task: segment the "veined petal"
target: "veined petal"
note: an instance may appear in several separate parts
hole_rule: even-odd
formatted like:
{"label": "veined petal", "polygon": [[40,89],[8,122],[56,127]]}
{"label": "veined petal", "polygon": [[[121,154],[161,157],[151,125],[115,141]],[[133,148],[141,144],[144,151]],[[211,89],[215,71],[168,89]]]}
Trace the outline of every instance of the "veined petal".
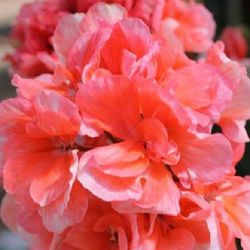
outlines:
{"label": "veined petal", "polygon": [[224,135],[232,141],[238,143],[244,143],[249,141],[249,139],[245,126],[245,121],[240,121],[229,119],[223,118],[219,123],[219,124],[221,127]]}
{"label": "veined petal", "polygon": [[54,92],[42,91],[38,95],[34,97],[33,104],[36,113],[34,121],[31,123],[27,124],[27,132],[34,135],[44,134],[44,136],[65,136],[69,135],[74,136],[78,132],[80,128],[81,119],[76,105],[72,102],[66,98]]}
{"label": "veined petal", "polygon": [[199,181],[206,183],[210,183],[221,179],[227,174],[231,172],[233,168],[232,165],[232,150],[231,146],[229,142],[223,135],[219,134],[208,135],[204,134],[179,133],[170,134],[176,143],[180,151],[181,157],[179,163],[172,168],[182,180],[181,173],[184,168],[191,179]]}
{"label": "veined petal", "polygon": [[42,169],[40,169],[38,174],[32,178],[30,185],[30,194],[33,200],[39,204],[40,206],[44,206],[55,200],[66,190],[71,176],[69,170],[70,166],[73,161],[72,157],[68,153],[64,154],[56,155],[51,154],[49,159],[47,160],[46,165],[42,166]]}
{"label": "veined petal", "polygon": [[58,23],[53,35],[52,40],[52,41],[55,51],[61,62],[65,63],[67,57],[76,39],[80,36],[81,32],[80,25],[81,21],[84,17],[84,13],[79,13],[75,14],[71,14],[67,15],[60,19],[59,23]]}
{"label": "veined petal", "polygon": [[0,105],[0,124],[3,125],[9,124],[14,122],[15,123],[22,122],[20,121],[26,122],[24,121],[30,120],[29,115],[31,114],[32,110],[32,106],[30,102],[24,99],[20,98],[12,98],[14,99],[9,99],[1,102]]}
{"label": "veined petal", "polygon": [[135,129],[137,124],[140,119],[139,104],[137,90],[134,83],[122,76],[112,76],[110,77],[106,77],[100,78],[82,85],[79,90],[76,96],[76,101],[83,116],[89,123],[106,131],[119,138],[125,139],[129,139],[133,138]]}
{"label": "veined petal", "polygon": [[69,199],[68,201],[63,193],[56,201],[48,205],[39,209],[39,213],[42,217],[43,223],[48,230],[54,233],[61,233],[64,229],[68,227],[76,224],[82,221],[88,206],[88,196],[87,192],[80,184],[76,182],[70,190]]}
{"label": "veined petal", "polygon": [[126,18],[121,21],[114,26],[109,40],[105,44],[101,52],[101,61],[104,66],[114,74],[119,74],[121,71],[122,60],[123,56],[123,52],[125,49],[129,51],[136,56],[137,60],[144,55],[148,53],[153,43],[153,40],[148,27],[139,19],[130,18]]}
{"label": "veined petal", "polygon": [[35,78],[23,78],[18,75],[14,75],[14,76],[12,80],[12,84],[17,87],[17,91],[19,96],[21,96],[30,100],[33,97],[41,91],[46,89],[51,90],[53,90],[59,93],[63,93],[65,90],[64,88],[53,81],[52,76],[53,75],[46,74],[48,75],[44,74]]}
{"label": "veined petal", "polygon": [[[139,201],[136,201],[137,206],[151,213],[167,214],[172,215],[177,215],[180,210],[179,206],[180,192],[178,188],[174,182],[171,175],[168,171],[162,164],[152,164],[149,169],[145,176],[145,183],[143,188],[143,192],[142,196]],[[152,196],[152,190],[154,190],[154,194]]]}
{"label": "veined petal", "polygon": [[82,157],[90,160],[95,166],[100,171],[108,175],[120,177],[134,177],[144,173],[149,165],[149,160],[146,156],[142,145],[136,141],[130,140],[132,141],[127,141],[97,148],[85,153],[86,154]]}
{"label": "veined petal", "polygon": [[88,158],[83,155],[80,161],[80,167],[78,175],[78,179],[81,184],[95,195],[101,199],[107,201],[116,201],[133,199],[138,200],[142,193],[142,187],[140,182],[134,177],[119,177],[106,174],[101,171],[97,168],[96,169],[96,164],[94,160]]}
{"label": "veined petal", "polygon": [[223,117],[228,118],[239,120],[245,120],[250,119],[250,107],[249,103],[250,89],[250,80],[246,75],[242,75],[241,79],[239,83],[239,87],[238,88],[234,94],[232,100],[223,113]]}
{"label": "veined petal", "polygon": [[119,21],[126,17],[126,9],[122,8],[120,5],[114,4],[107,4],[102,2],[96,4],[91,7],[85,16],[81,23],[81,29],[86,32],[90,32],[88,31],[94,32],[99,29],[102,24],[106,23],[112,25],[113,25]]}

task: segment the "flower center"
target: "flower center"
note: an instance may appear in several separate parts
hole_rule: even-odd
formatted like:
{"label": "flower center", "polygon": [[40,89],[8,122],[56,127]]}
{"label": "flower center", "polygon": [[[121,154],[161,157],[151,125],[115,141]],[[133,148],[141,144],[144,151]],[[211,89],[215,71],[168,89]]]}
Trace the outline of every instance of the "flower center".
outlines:
{"label": "flower center", "polygon": [[117,244],[118,242],[118,235],[117,231],[112,228],[108,228],[110,229],[108,230],[110,235],[110,240],[112,243]]}

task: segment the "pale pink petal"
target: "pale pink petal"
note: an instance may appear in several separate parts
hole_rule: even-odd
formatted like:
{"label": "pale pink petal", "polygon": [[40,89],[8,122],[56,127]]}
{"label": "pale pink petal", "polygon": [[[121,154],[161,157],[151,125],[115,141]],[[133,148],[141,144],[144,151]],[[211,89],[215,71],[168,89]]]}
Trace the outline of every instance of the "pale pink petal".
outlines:
{"label": "pale pink petal", "polygon": [[245,75],[242,75],[241,79],[239,83],[239,87],[238,88],[234,94],[232,100],[223,113],[223,117],[228,118],[239,120],[246,120],[250,118],[250,107],[249,103],[250,89],[250,82],[249,78]]}
{"label": "pale pink petal", "polygon": [[[165,169],[163,165],[159,164],[152,164],[149,169],[145,176],[145,183],[143,188],[143,192],[142,196],[139,201],[136,201],[136,205],[148,212],[153,213],[176,215],[180,212],[179,204],[180,192],[178,188],[174,182],[170,173]],[[154,190],[154,194],[152,196],[152,190]]]}
{"label": "pale pink petal", "polygon": [[[179,51],[184,51],[183,43],[178,39],[178,37],[171,28],[170,22],[172,21],[169,19],[165,19],[167,20],[163,20],[160,27],[160,33],[163,37],[166,42],[170,47],[178,50]],[[170,24],[170,27],[169,26]]]}
{"label": "pale pink petal", "polygon": [[76,39],[80,36],[81,32],[80,25],[81,20],[85,17],[83,13],[76,13],[78,14],[71,15],[71,14],[67,15],[60,19],[59,23],[58,23],[53,35],[52,40],[55,52],[59,58],[62,63],[65,63],[67,57]]}
{"label": "pale pink petal", "polygon": [[179,0],[170,0],[165,2],[165,11],[162,19],[165,21],[165,25],[173,31],[176,35],[183,45],[186,51],[197,52],[202,52],[207,50],[211,46],[213,37],[215,32],[215,23],[211,14],[202,4],[195,3],[194,1],[188,2],[183,1]]}
{"label": "pale pink petal", "polygon": [[242,75],[245,72],[242,67],[238,62],[234,61],[233,61],[226,56],[224,52],[224,44],[221,42],[217,42],[208,50],[207,55],[206,62],[207,62],[215,66],[229,81],[231,85],[231,89],[234,91],[238,88],[239,82]]}
{"label": "pale pink petal", "polygon": [[30,119],[29,116],[32,112],[32,106],[30,102],[22,98],[12,98],[14,99],[9,99],[1,102],[0,107],[0,125],[4,125],[8,124],[9,125],[13,123],[24,122]]}
{"label": "pale pink petal", "polygon": [[103,2],[95,4],[91,7],[85,16],[81,23],[81,29],[86,32],[89,31],[94,32],[97,30],[106,23],[112,25],[113,25],[119,21],[126,17],[126,9],[122,8],[120,5],[114,4],[110,4],[102,3]]}
{"label": "pale pink petal", "polygon": [[188,174],[189,178],[206,183],[210,183],[222,179],[224,176],[232,171],[232,150],[230,144],[224,136],[220,134],[207,135],[205,134],[199,134],[197,135],[189,133],[178,134],[178,132],[171,135],[174,140],[178,146],[180,151],[181,156],[180,161],[173,169],[176,173],[181,175],[181,173],[184,169]]}
{"label": "pale pink petal", "polygon": [[106,43],[101,52],[102,64],[109,69],[113,73],[118,75],[121,71],[121,62],[124,48],[136,55],[137,59],[141,58],[145,54],[149,51],[152,45],[153,41],[149,29],[141,20],[137,19],[128,18],[121,21],[114,26],[110,38]]}
{"label": "pale pink petal", "polygon": [[209,245],[208,250],[223,250],[223,242],[221,233],[219,223],[218,218],[217,218],[213,208],[211,209],[211,213],[207,220],[207,223],[210,234],[210,241]]}
{"label": "pale pink petal", "polygon": [[164,0],[150,0],[146,1],[142,0],[137,0],[132,4],[134,5],[131,11],[131,13],[132,15],[141,19],[148,25],[151,27],[152,27],[157,30],[158,29],[163,16],[164,10],[165,5]]}
{"label": "pale pink petal", "polygon": [[88,196],[86,191],[79,183],[75,183],[71,190],[68,199],[70,200],[66,200],[64,195],[54,202],[49,205],[39,208],[39,212],[42,217],[45,227],[50,231],[56,233],[61,233],[64,229],[68,227],[76,224],[82,221],[88,206]]}
{"label": "pale pink petal", "polygon": [[138,200],[142,193],[142,187],[139,181],[135,178],[124,178],[126,177],[121,178],[116,176],[108,175],[104,173],[97,168],[96,169],[96,164],[94,160],[89,159],[83,155],[80,161],[80,167],[78,175],[78,179],[81,184],[95,195],[101,199],[107,201],[111,201],[118,200],[116,201],[133,199]]}
{"label": "pale pink petal", "polygon": [[[175,90],[177,99],[181,101],[182,104],[196,111],[209,117],[211,121],[218,121],[222,113],[231,100],[233,95],[233,92],[231,88],[231,84],[225,76],[219,72],[217,68],[211,65],[203,63],[197,63],[197,64],[184,67],[180,69],[175,72],[173,80],[176,84]],[[190,87],[190,83],[192,83],[192,87]]]}
{"label": "pale pink petal", "polygon": [[67,65],[70,70],[83,79],[83,82],[90,80],[95,71],[98,67],[100,62],[100,51],[103,47],[106,42],[109,38],[112,30],[111,27],[104,27],[94,33],[85,33],[78,38],[75,42],[73,46],[67,59]]}
{"label": "pale pink petal", "polygon": [[33,200],[39,204],[40,206],[44,206],[55,200],[66,190],[68,183],[70,179],[70,175],[69,168],[72,163],[72,157],[66,154],[64,155],[62,154],[54,157],[52,153],[49,160],[44,164],[43,169],[39,170],[39,174],[33,177],[30,184],[30,194]]}
{"label": "pale pink petal", "polygon": [[59,86],[53,82],[52,75],[45,75],[45,74],[40,76],[33,79],[34,78],[23,78],[15,74],[12,80],[12,84],[17,87],[17,91],[19,95],[25,98],[30,99],[42,90],[46,89],[50,90],[54,90],[58,92],[59,93],[63,93],[63,88]]}
{"label": "pale pink petal", "polygon": [[240,121],[223,118],[219,123],[219,124],[221,127],[224,135],[231,140],[231,141],[240,143],[244,143],[249,141],[249,139],[245,126],[245,121]]}
{"label": "pale pink petal", "polygon": [[135,141],[131,140],[132,141],[127,141],[110,145],[109,146],[99,147],[90,151],[85,153],[84,157],[89,158],[94,164],[95,162],[95,167],[104,173],[108,175],[120,177],[134,177],[144,173],[149,165],[149,161],[145,154],[144,149],[141,144]]}

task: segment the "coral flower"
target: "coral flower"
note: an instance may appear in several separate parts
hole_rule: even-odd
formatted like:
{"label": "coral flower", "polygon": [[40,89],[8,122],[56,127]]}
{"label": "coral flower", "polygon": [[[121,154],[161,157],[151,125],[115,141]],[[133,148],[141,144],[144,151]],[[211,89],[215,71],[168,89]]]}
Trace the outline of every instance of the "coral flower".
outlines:
{"label": "coral flower", "polygon": [[171,249],[182,250],[190,250],[195,249],[195,239],[192,233],[180,225],[172,225],[166,216],[160,215],[139,215],[138,221],[141,239],[140,245],[139,249],[152,250],[162,250],[166,249],[173,250]]}
{"label": "coral flower", "polygon": [[[162,39],[152,36],[148,27],[141,20],[133,18],[127,18],[125,10],[117,5],[110,5],[99,3],[90,8],[84,17],[77,15],[69,15],[62,18],[58,25],[52,38],[55,51],[58,56],[64,64],[66,68],[76,75],[80,79],[85,82],[96,76],[111,74],[123,74],[130,78],[135,77],[142,77],[162,81],[169,71],[179,68],[192,63],[186,56],[183,51],[177,50],[167,43]],[[71,29],[71,37],[68,36],[67,29]],[[63,39],[65,43],[59,42]]]}
{"label": "coral flower", "polygon": [[163,35],[167,39],[169,33],[173,32],[173,33],[184,47],[185,51],[196,52],[203,52],[207,50],[212,44],[213,37],[215,33],[215,23],[211,14],[202,4],[196,3],[193,1],[171,0],[165,1],[164,11],[161,18],[161,23],[157,23],[161,27],[159,32],[159,27],[155,26],[155,31]]}
{"label": "coral flower", "polygon": [[60,10],[55,2],[51,1],[47,2],[39,2],[27,4],[22,7],[18,16],[14,27],[12,31],[11,37],[17,41],[18,45],[16,52],[8,56],[16,72],[24,76],[36,76],[40,74],[53,71],[56,60],[53,55],[53,48],[51,42],[51,37],[59,20],[65,13]]}
{"label": "coral flower", "polygon": [[[102,147],[86,152],[80,160],[80,170],[78,178],[82,185],[99,197],[107,201],[125,201],[130,199],[135,200],[137,205],[142,208],[151,208],[157,212],[174,213],[178,210],[178,190],[167,167],[172,166],[177,175],[183,182],[195,179],[199,179],[205,182],[210,182],[223,177],[226,172],[231,171],[231,147],[222,135],[193,134],[185,131],[185,127],[189,121],[184,112],[171,97],[164,96],[157,84],[144,83],[140,84],[119,76],[111,76],[97,79],[81,86],[76,96],[76,100],[82,113],[83,121],[94,128],[100,129],[111,135],[111,141],[117,143]],[[213,150],[215,143],[229,158],[221,158],[217,150]],[[146,192],[151,192],[152,188],[162,195],[151,196]],[[210,157],[211,161],[203,161],[205,157]]]}
{"label": "coral flower", "polygon": [[[244,145],[249,139],[245,127],[245,121],[250,119],[249,107],[248,102],[248,97],[250,93],[250,82],[243,67],[238,62],[230,60],[224,53],[222,43],[217,43],[208,50],[207,58],[194,63],[190,63],[172,71],[162,83],[165,87],[167,92],[173,91],[176,97],[185,108],[192,120],[196,130],[203,131],[211,131],[213,125],[218,124],[222,129],[223,134],[230,140],[234,151],[234,163],[240,160],[244,151]],[[196,87],[190,88],[190,82]]]}
{"label": "coral flower", "polygon": [[193,191],[189,190],[183,191],[183,198],[186,204],[186,212],[181,212],[188,220],[193,219],[200,221],[206,221],[207,225],[207,229],[203,232],[209,231],[210,239],[207,243],[203,242],[203,245],[206,245],[207,249],[214,249],[215,247],[219,249],[235,249],[235,247],[232,243],[236,237],[237,238],[241,239],[241,244],[244,250],[249,248],[249,223],[245,220],[243,221],[241,216],[246,219],[249,215],[249,179],[235,176],[228,176],[223,181],[214,183],[210,185],[204,185],[201,183],[195,183]]}
{"label": "coral flower", "polygon": [[[198,4],[193,1],[188,2],[181,0],[147,0],[149,1],[137,0],[124,1],[122,0],[107,0],[106,3],[116,3],[125,7],[130,17],[136,17],[141,19],[150,27],[153,32],[162,36],[168,41],[173,40],[187,51],[198,52],[202,52],[208,49],[212,43],[212,41],[215,31],[215,24],[212,16],[206,8],[202,4]],[[96,0],[82,2],[75,0],[60,0],[61,4],[66,8],[80,12],[87,12],[91,6],[100,1]]]}
{"label": "coral flower", "polygon": [[[78,167],[77,147],[74,146],[74,141],[80,127],[80,118],[76,106],[66,98],[53,92],[42,91],[32,97],[31,101],[19,97],[2,102],[0,107],[1,117],[1,124],[7,124],[2,131],[1,136],[3,138],[4,164],[3,170],[4,184],[5,189],[15,197],[17,203],[26,203],[27,207],[36,205],[39,212],[43,219],[43,222],[49,230],[59,232],[69,225],[78,222],[83,216],[87,206],[86,191],[76,182],[76,175]],[[12,147],[5,146],[12,143]]]}
{"label": "coral flower", "polygon": [[[250,250],[250,224],[247,219],[250,215],[249,209],[250,197],[250,178],[235,177],[235,166],[242,156],[245,145],[249,140],[245,127],[246,120],[250,119],[250,108],[248,101],[250,94],[250,81],[244,66],[226,56],[222,42],[213,44],[214,22],[211,15],[202,4],[183,0],[107,0],[103,2],[96,0],[46,0],[26,5],[21,10],[12,34],[20,43],[15,53],[9,56],[15,70],[20,73],[13,76],[12,83],[17,89],[17,97],[0,102],[0,174],[6,194],[1,204],[1,218],[8,227],[26,240],[31,250],[189,250],[236,250],[235,238],[240,238],[243,250]],[[204,57],[194,60],[185,55],[187,51],[200,53],[205,52]],[[216,126],[222,129],[219,133],[215,130]]]}
{"label": "coral flower", "polygon": [[[8,228],[21,237],[29,244],[29,249],[33,250],[48,249],[58,249],[56,247],[58,243],[58,235],[48,232],[44,226],[43,226],[41,218],[37,212],[38,211],[28,209],[24,204],[16,204],[15,199],[11,195],[7,194],[3,199],[1,205],[1,218],[2,220]],[[26,221],[26,226],[23,227],[24,221]]]}
{"label": "coral flower", "polygon": [[[91,10],[91,7],[102,1],[98,0],[81,1],[75,0],[44,0],[44,1],[24,5],[20,12],[12,32],[12,38],[18,42],[18,46],[14,53],[7,57],[13,66],[13,70],[23,76],[29,77],[38,75],[44,73],[53,72],[54,69],[61,57],[54,53],[58,49],[51,44],[53,34],[58,23],[63,16],[72,13],[77,13],[77,15],[83,15]],[[214,33],[214,22],[209,12],[205,9],[203,5],[192,2],[186,2],[183,0],[170,0],[172,1],[156,0],[145,1],[139,0],[124,1],[122,0],[106,0],[105,3],[115,3],[118,10],[120,4],[130,17],[134,17],[139,18],[145,22],[153,32],[164,39],[170,45],[175,48],[195,52],[202,52],[208,49],[211,44]],[[101,8],[101,12],[97,12],[93,15],[112,14],[112,8]],[[68,35],[64,37],[67,44],[69,40],[74,40],[74,36]],[[116,10],[112,15],[116,19],[119,15]],[[74,30],[73,26],[66,31]],[[94,20],[97,17],[93,16]]]}
{"label": "coral flower", "polygon": [[[137,214],[119,214],[113,210],[110,204],[89,195],[89,205],[84,219],[69,228],[60,234],[47,231],[43,226],[39,215],[34,213],[29,217],[36,225],[36,231],[27,231],[19,224],[20,220],[20,211],[22,208],[16,204],[13,198],[9,195],[6,195],[3,201],[1,209],[1,216],[8,227],[23,237],[28,242],[32,250],[48,249],[63,250],[79,250],[77,249],[88,250],[119,249],[124,250],[137,250],[139,246],[140,235],[139,234]],[[29,212],[25,209],[24,207],[25,212]],[[23,217],[26,214],[22,213]]]}
{"label": "coral flower", "polygon": [[73,249],[90,250],[116,249],[123,250],[138,250],[139,236],[137,221],[137,214],[119,214],[113,210],[109,204],[95,198],[90,198],[89,207],[85,217],[81,223],[72,227],[68,231],[65,236],[64,243],[68,245]]}
{"label": "coral flower", "polygon": [[224,47],[222,43],[217,43],[208,51],[207,61],[215,66],[230,80],[231,84],[231,88],[233,91],[233,95],[231,100],[225,108],[221,114],[220,119],[218,123],[221,127],[224,134],[231,142],[232,146],[234,150],[234,162],[238,162],[242,157],[244,150],[245,142],[248,142],[249,140],[245,126],[246,120],[250,119],[250,108],[248,102],[249,97],[250,93],[250,81],[247,75],[245,68],[235,61],[230,60],[223,52]]}

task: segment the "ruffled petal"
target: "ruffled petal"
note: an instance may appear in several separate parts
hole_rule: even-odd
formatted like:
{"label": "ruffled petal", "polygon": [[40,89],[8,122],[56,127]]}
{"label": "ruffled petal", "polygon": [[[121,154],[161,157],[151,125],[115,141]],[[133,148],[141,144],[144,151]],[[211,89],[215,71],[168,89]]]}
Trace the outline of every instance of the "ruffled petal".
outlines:
{"label": "ruffled petal", "polygon": [[172,168],[183,181],[182,176],[183,170],[189,175],[185,177],[190,179],[200,181],[206,183],[211,183],[222,179],[225,175],[230,173],[233,169],[232,164],[232,149],[230,144],[224,136],[220,134],[213,134],[213,135],[184,133],[182,134],[180,133],[170,134],[178,146],[181,155],[180,162]]}
{"label": "ruffled petal", "polygon": [[106,131],[119,138],[125,139],[129,139],[133,138],[135,129],[137,124],[140,119],[139,104],[137,89],[133,82],[122,76],[113,76],[109,77],[99,78],[91,82],[85,84],[81,86],[76,96],[76,101],[81,111],[84,118],[98,128],[98,127]]}

